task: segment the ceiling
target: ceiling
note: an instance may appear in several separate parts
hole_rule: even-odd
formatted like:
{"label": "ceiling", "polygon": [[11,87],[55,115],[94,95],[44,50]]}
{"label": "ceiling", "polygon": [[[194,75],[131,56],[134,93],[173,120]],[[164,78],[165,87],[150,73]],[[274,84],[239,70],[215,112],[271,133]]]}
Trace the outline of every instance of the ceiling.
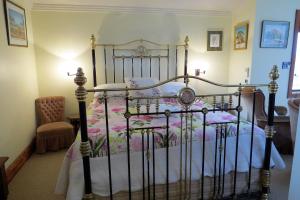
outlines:
{"label": "ceiling", "polygon": [[33,9],[40,10],[46,9],[50,9],[73,8],[120,8],[140,9],[165,10],[174,10],[181,11],[179,10],[190,11],[213,11],[232,12],[232,10],[236,9],[242,4],[250,0],[50,0],[33,0]]}

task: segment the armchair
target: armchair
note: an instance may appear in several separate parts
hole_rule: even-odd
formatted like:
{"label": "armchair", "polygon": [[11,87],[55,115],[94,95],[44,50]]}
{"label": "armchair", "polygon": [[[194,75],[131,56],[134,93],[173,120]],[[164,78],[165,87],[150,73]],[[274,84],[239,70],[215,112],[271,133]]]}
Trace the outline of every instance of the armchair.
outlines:
{"label": "armchair", "polygon": [[73,142],[74,138],[73,127],[72,125],[64,121],[65,98],[61,96],[53,96],[51,97],[43,97],[36,99],[35,104],[36,108],[37,120],[37,125],[38,127],[36,133],[36,149],[37,153],[44,153],[48,150],[55,151],[60,149],[69,147]]}
{"label": "armchair", "polygon": [[[276,132],[273,138],[273,141],[280,153],[287,154],[292,154],[293,152],[290,129],[290,120],[289,116],[286,116],[287,112],[287,108],[283,106],[275,106],[274,128]],[[255,124],[261,128],[264,129],[267,124],[267,115],[265,109],[265,97],[263,92],[259,88],[256,92],[255,114],[254,117]],[[242,100],[245,103],[247,112],[248,120],[252,118],[253,98],[253,88],[245,88],[242,92]]]}

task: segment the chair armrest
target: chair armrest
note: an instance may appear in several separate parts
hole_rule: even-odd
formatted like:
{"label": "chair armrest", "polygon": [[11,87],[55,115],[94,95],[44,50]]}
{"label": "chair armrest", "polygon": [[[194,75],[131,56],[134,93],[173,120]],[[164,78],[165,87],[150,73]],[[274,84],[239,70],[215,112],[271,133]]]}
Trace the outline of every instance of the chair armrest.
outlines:
{"label": "chair armrest", "polygon": [[275,106],[274,111],[275,109],[276,114],[279,116],[286,116],[287,112],[287,108],[284,106]]}
{"label": "chair armrest", "polygon": [[[288,116],[274,116],[274,123],[285,123],[290,122],[290,117]],[[257,119],[258,122],[263,123],[267,123],[267,119]]]}

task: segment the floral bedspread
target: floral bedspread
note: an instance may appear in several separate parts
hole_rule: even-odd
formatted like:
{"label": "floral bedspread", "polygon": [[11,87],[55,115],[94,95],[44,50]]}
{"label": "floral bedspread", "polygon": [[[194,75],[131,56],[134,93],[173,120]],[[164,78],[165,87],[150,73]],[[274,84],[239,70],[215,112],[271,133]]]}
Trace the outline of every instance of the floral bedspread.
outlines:
{"label": "floral bedspread", "polygon": [[[105,109],[104,104],[100,103],[95,99],[94,102],[90,104],[87,111],[88,133],[89,138],[92,149],[91,157],[99,157],[107,155],[107,145],[105,113]],[[109,101],[108,106],[109,134],[110,152],[114,154],[125,152],[127,151],[127,126],[124,114],[126,109],[124,100],[120,99]],[[205,140],[214,140],[216,136],[216,126],[211,123],[228,122],[232,122],[236,121],[236,117],[226,112],[217,111],[219,112],[208,112],[206,119],[207,125],[205,135]],[[166,126],[166,119],[164,115],[141,115],[130,117],[130,128],[135,128],[159,126]],[[183,125],[183,134],[185,134],[186,122],[184,115],[182,122],[180,114],[171,114],[169,121],[169,146],[180,145],[181,136],[181,122]],[[192,128],[192,140],[202,140],[203,136],[203,114],[199,112],[192,115],[192,127],[190,117],[187,121],[188,134],[190,137],[190,132]],[[130,151],[142,151],[142,136],[141,131],[132,131],[130,134]],[[155,129],[154,136],[155,148],[163,148],[167,146],[166,129]],[[72,160],[79,158],[79,151],[74,151],[74,148],[79,149],[80,139],[80,133],[78,133],[76,140],[72,147],[69,150],[67,156]],[[164,100],[160,105],[160,111],[170,108],[171,111],[177,110],[181,110],[180,106],[176,101]],[[240,130],[239,134],[251,134],[251,125],[249,122],[241,120],[240,125]],[[229,123],[227,131],[227,137],[235,137],[237,130],[237,123]],[[196,110],[204,108],[204,107],[209,108],[212,106],[202,101],[198,101],[190,108]],[[264,134],[263,130],[255,126],[254,133],[257,134]],[[130,107],[129,111],[136,114],[136,108]],[[146,135],[144,135],[144,147],[146,150]]]}

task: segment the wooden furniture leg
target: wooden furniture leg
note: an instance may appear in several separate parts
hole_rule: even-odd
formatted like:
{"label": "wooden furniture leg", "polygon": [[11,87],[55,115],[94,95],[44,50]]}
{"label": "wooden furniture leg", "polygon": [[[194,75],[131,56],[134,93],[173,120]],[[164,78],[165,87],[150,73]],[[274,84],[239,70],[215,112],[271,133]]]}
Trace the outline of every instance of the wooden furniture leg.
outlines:
{"label": "wooden furniture leg", "polygon": [[0,157],[0,199],[2,200],[6,200],[8,195],[8,187],[6,175],[5,168],[5,163],[8,159],[8,157]]}

